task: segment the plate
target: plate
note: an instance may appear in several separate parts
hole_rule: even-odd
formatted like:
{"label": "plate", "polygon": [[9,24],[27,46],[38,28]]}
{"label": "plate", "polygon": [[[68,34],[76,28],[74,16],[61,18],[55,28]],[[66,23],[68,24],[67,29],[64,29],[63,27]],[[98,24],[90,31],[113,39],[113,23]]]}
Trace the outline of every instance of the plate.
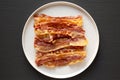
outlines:
{"label": "plate", "polygon": [[[25,55],[30,64],[39,72],[47,76],[54,78],[67,78],[72,77],[81,73],[88,68],[93,61],[97,53],[99,44],[99,35],[97,27],[94,20],[93,19],[88,12],[81,7],[75,4],[70,2],[60,1],[55,1],[57,2],[52,2],[44,5],[40,7],[32,13],[26,22],[23,30],[22,37],[22,44],[24,52]],[[42,14],[43,13],[52,16],[74,16],[81,15],[83,18],[83,28],[85,29],[86,33],[87,34],[85,34],[88,40],[88,44],[86,48],[87,54],[87,56],[83,62],[76,64],[68,66],[65,66],[53,68],[47,68],[43,66],[39,67],[35,64],[35,57],[34,40],[34,35],[35,37],[33,25],[34,24],[34,20],[33,15],[37,13],[40,14]]]}

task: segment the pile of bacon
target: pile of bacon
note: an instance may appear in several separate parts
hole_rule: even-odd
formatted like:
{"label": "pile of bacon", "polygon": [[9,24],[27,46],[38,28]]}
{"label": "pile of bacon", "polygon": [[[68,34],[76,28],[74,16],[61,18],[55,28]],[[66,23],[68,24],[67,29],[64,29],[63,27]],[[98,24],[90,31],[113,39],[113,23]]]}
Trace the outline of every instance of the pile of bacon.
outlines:
{"label": "pile of bacon", "polygon": [[74,64],[82,61],[86,56],[85,46],[88,44],[87,40],[85,36],[85,32],[82,27],[83,25],[83,21],[81,16],[75,16],[77,17],[72,16],[64,17],[53,17],[43,14],[39,14],[41,15],[35,15],[34,18],[34,28],[35,34],[34,43],[34,47],[36,51],[36,57],[35,61],[38,66],[45,65],[43,66],[53,67],[67,65]]}

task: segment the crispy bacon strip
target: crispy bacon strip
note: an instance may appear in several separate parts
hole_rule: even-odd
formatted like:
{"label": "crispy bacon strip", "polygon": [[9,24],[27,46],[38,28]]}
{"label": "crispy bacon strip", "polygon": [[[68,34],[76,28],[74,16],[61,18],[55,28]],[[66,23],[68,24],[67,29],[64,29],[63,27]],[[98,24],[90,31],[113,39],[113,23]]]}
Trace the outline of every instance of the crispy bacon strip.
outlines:
{"label": "crispy bacon strip", "polygon": [[[75,64],[75,63],[80,62],[85,58],[85,56],[77,54],[76,55],[65,56],[60,58],[59,57],[55,56],[56,58],[53,58],[53,56],[49,56],[49,58],[46,58],[46,59],[40,59],[40,58],[38,58],[36,59],[36,63],[38,66],[44,65],[49,67],[55,67],[56,66],[70,65],[70,64]],[[83,52],[82,54],[84,54]],[[57,59],[58,58],[58,59]]]}
{"label": "crispy bacon strip", "polygon": [[84,37],[84,30],[82,31],[81,29],[81,32],[72,31],[71,29],[71,31],[65,30],[59,31],[61,30],[43,30],[37,29],[36,31],[35,29],[35,34],[40,37],[43,37],[41,36],[45,37],[49,37],[60,36],[58,38],[64,35],[65,36],[70,36],[71,38],[80,37]]}
{"label": "crispy bacon strip", "polygon": [[48,16],[44,14],[38,15],[36,14],[34,17],[35,23],[34,27],[35,25],[35,27],[39,25],[39,24],[46,23],[54,23],[52,22],[56,23],[56,22],[61,24],[64,23],[68,25],[72,25],[70,24],[75,25],[76,25],[80,27],[82,26],[83,22],[82,21],[82,17],[80,16],[74,17],[70,16],[72,17],[54,17]]}
{"label": "crispy bacon strip", "polygon": [[37,51],[36,54],[39,55],[40,58],[40,55],[43,56],[47,54],[56,54],[60,55],[62,52],[62,54],[71,52],[76,51],[84,51],[84,47],[82,46],[70,46],[66,47],[59,49],[55,51],[47,52],[43,52]]}
{"label": "crispy bacon strip", "polygon": [[34,44],[36,50],[40,51],[41,52],[49,52],[54,51],[58,49],[70,46],[86,46],[87,45],[87,41],[83,38],[82,39],[80,38],[76,38],[70,39],[72,38],[68,39],[70,38],[62,38],[51,41],[53,42],[48,42],[40,41],[36,36]]}
{"label": "crispy bacon strip", "polygon": [[64,48],[57,51],[46,53],[37,52],[36,59],[36,63],[38,66],[46,64],[44,65],[47,65],[51,67],[58,66],[66,65],[67,64],[71,64],[75,62],[79,62],[83,60],[84,57],[85,59],[86,53],[83,49],[83,47],[67,47],[69,48]]}

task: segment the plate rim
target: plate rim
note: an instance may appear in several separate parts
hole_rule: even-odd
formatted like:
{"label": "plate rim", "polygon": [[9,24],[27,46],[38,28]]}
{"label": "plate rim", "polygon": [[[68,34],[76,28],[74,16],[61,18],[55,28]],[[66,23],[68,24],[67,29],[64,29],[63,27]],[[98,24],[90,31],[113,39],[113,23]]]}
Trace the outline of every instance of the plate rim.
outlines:
{"label": "plate rim", "polygon": [[[74,3],[66,1],[55,1],[51,2],[44,4],[36,9],[36,10],[33,11],[32,14],[31,13],[29,17],[28,17],[26,22],[25,23],[24,28],[23,26],[22,37],[22,46],[24,53],[25,56],[27,60],[34,69],[40,73],[46,76],[53,78],[63,79],[73,77],[79,74],[80,74],[86,70],[93,62],[96,57],[96,56],[98,52],[100,41],[99,33],[98,28],[95,21],[94,20],[91,16],[85,9],[78,5]],[[62,4],[69,5],[73,7],[77,8],[81,10],[86,14],[87,14],[88,17],[92,20],[92,24],[95,25],[92,27],[95,27],[97,31],[98,41],[97,47],[95,53],[95,55],[94,55],[89,63],[89,65],[88,65],[82,70],[81,70],[78,72],[71,75],[63,76],[58,76],[60,77],[56,76],[50,75],[40,71],[34,67],[34,64],[33,66],[29,60],[28,60],[24,46],[24,35],[26,34],[24,34],[27,27],[27,25],[33,15],[37,12],[43,8],[47,7],[48,6],[52,5],[53,4]]]}

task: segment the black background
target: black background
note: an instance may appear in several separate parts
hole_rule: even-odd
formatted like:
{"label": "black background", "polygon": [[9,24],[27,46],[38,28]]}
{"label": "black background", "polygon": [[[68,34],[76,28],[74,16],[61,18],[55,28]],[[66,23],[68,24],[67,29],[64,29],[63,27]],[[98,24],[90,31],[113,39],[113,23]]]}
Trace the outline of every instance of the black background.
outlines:
{"label": "black background", "polygon": [[[50,78],[43,75],[36,71],[28,62],[24,54],[22,47],[21,39],[22,35],[22,31],[25,23],[30,14],[36,9],[44,4],[56,0],[0,0],[0,80],[53,80],[53,78]],[[68,80],[120,80],[120,0],[65,0],[75,3],[79,5],[88,11],[94,19],[95,20],[99,30],[100,38],[100,43],[99,50],[97,56],[92,64],[89,68],[82,73],[72,78],[65,79]]]}

